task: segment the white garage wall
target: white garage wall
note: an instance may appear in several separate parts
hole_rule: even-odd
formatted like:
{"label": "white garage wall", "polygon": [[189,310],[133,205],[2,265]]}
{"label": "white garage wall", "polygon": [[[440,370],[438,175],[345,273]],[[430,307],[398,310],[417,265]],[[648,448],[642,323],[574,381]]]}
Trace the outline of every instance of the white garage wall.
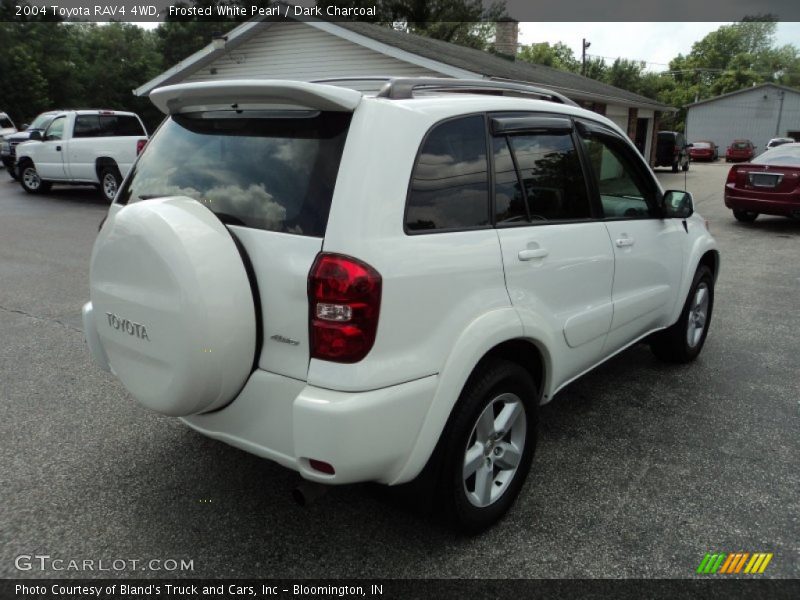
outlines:
{"label": "white garage wall", "polygon": [[[410,64],[363,47],[300,22],[279,22],[266,27],[245,43],[189,76],[185,81],[202,81],[237,78],[266,78],[289,79],[306,81],[334,77],[380,75],[427,77],[441,75],[437,72]],[[377,89],[377,84],[364,84],[360,89]]]}

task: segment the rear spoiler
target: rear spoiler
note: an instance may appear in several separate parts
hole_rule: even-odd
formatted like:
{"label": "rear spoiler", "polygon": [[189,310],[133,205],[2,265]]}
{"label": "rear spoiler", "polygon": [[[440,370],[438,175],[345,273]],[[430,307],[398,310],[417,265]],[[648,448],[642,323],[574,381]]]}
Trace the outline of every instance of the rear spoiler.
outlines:
{"label": "rear spoiler", "polygon": [[172,85],[158,88],[152,91],[149,96],[152,102],[165,114],[204,110],[239,108],[281,108],[347,112],[353,111],[361,100],[363,93],[347,88],[296,81],[274,80],[220,80],[222,81],[200,82]]}

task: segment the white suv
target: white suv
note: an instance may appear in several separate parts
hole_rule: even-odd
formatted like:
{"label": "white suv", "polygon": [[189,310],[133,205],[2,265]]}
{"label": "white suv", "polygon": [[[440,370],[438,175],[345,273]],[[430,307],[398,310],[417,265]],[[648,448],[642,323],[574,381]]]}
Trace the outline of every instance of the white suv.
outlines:
{"label": "white suv", "polygon": [[687,192],[664,192],[634,146],[611,121],[546,90],[496,82],[404,79],[389,81],[377,96],[327,84],[281,81],[226,81],[183,84],[156,89],[150,98],[169,117],[149,143],[121,189],[96,240],[91,261],[91,301],[83,309],[86,338],[97,363],[114,373],[141,405],[181,419],[195,430],[296,470],[305,479],[329,485],[373,481],[395,486],[409,482],[435,497],[444,515],[460,529],[477,532],[497,521],[513,503],[529,471],[536,439],[537,408],[570,382],[636,342],[647,339],[658,357],[677,362],[693,361],[702,348],[710,321],[719,259],[716,244]]}

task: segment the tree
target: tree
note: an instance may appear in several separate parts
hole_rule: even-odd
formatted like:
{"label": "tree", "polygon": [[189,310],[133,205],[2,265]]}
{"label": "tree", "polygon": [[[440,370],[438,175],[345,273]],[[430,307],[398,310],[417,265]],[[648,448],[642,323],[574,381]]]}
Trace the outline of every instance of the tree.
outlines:
{"label": "tree", "polygon": [[317,0],[317,6],[324,8],[329,6],[346,7],[376,7],[376,16],[366,19],[376,23],[412,33],[484,50],[490,49],[495,27],[489,24],[505,16],[505,1],[496,1],[485,8],[481,0]]}
{"label": "tree", "polygon": [[562,42],[557,42],[551,45],[548,41],[541,43],[535,43],[521,47],[517,55],[517,59],[536,64],[539,64],[562,70],[579,73],[581,69],[581,62],[575,57],[571,48]]}

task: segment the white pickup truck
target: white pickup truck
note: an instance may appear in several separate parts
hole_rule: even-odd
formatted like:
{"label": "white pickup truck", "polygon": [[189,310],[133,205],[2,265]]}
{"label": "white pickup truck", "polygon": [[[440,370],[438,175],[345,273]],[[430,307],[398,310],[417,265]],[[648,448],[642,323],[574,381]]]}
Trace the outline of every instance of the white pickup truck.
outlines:
{"label": "white pickup truck", "polygon": [[17,173],[23,188],[30,193],[39,193],[48,191],[53,183],[78,184],[93,184],[98,186],[104,198],[109,202],[113,201],[118,188],[147,141],[146,130],[139,117],[135,113],[106,110],[74,110],[63,112],[56,116],[43,133],[36,132],[31,135],[31,140],[17,146]]}

